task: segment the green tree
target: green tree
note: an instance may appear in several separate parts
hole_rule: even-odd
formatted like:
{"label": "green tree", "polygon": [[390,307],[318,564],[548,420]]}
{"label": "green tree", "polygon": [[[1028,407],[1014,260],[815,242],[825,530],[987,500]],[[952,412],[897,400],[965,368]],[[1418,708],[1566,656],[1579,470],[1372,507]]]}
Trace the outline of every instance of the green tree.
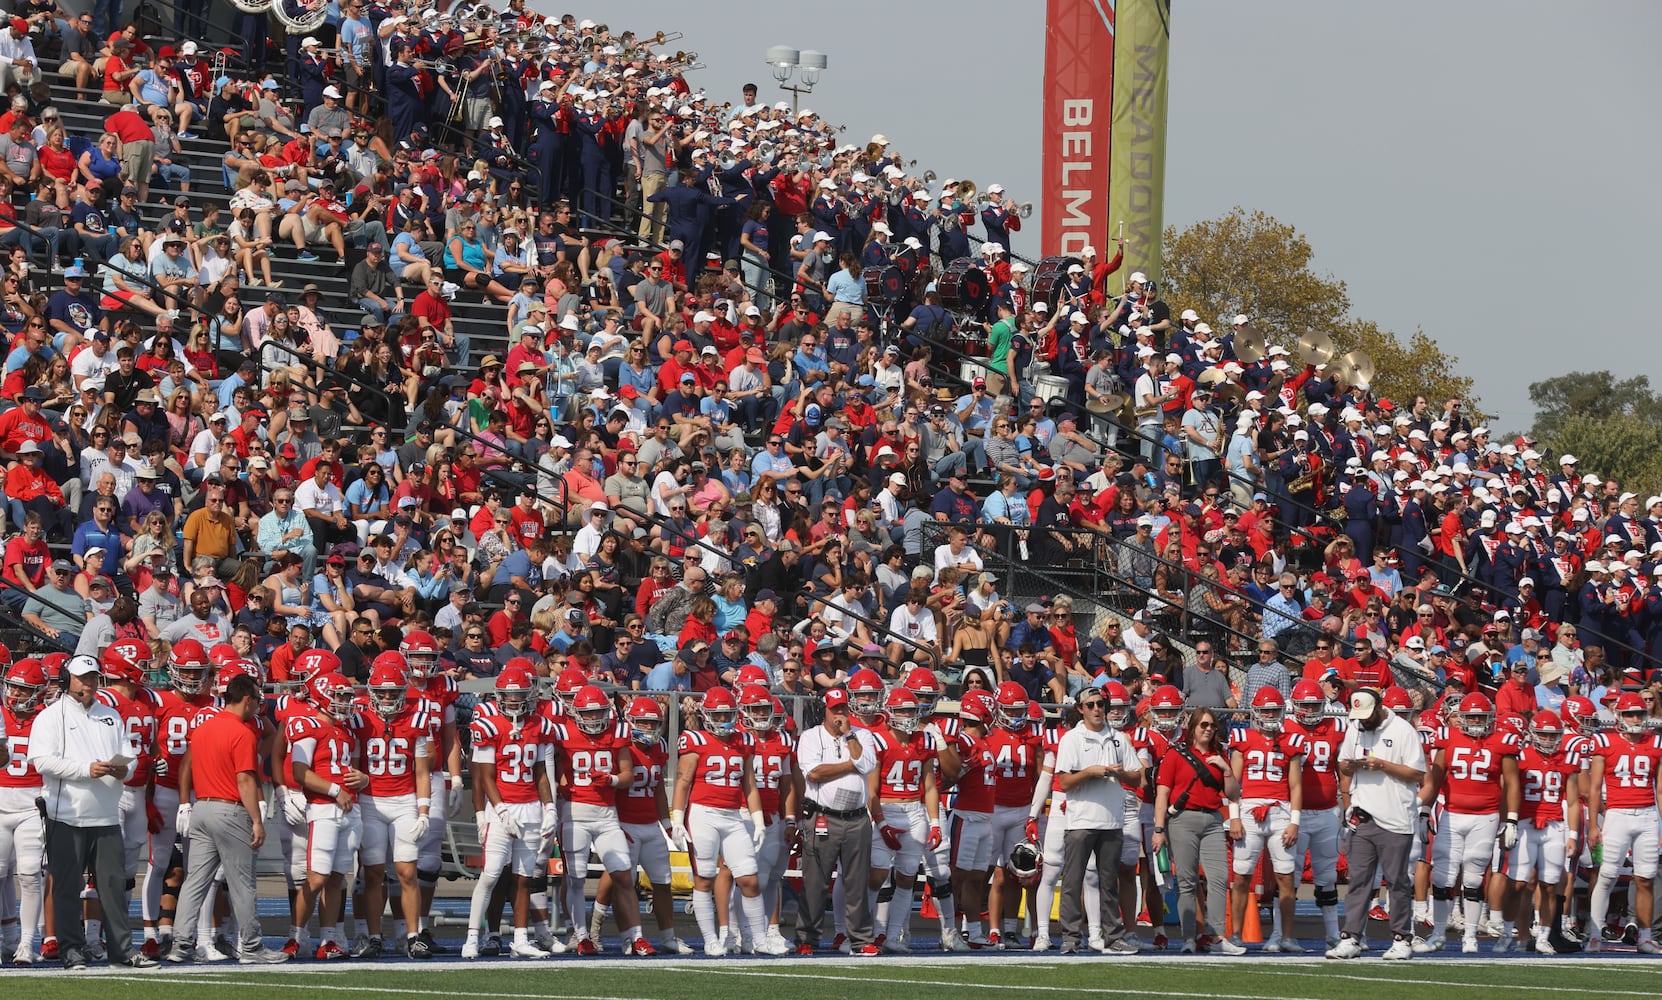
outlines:
{"label": "green tree", "polygon": [[1571,412],[1557,422],[1550,434],[1536,436],[1547,454],[1555,457],[1546,464],[1554,465],[1556,456],[1574,454],[1581,472],[1617,479],[1625,488],[1640,491],[1657,488],[1662,482],[1662,423],[1630,412],[1602,415],[1585,412]]}
{"label": "green tree", "polygon": [[[1580,415],[1597,422],[1627,416],[1654,421],[1662,416],[1662,402],[1651,388],[1647,376],[1641,374],[1621,380],[1608,370],[1586,372],[1576,371],[1531,384],[1528,391],[1537,413],[1531,434],[1544,441],[1555,437],[1571,416]],[[1581,452],[1572,450],[1579,458]]]}
{"label": "green tree", "polygon": [[1164,235],[1165,299],[1174,311],[1193,308],[1204,320],[1222,331],[1236,313],[1246,313],[1270,343],[1293,348],[1304,331],[1322,332],[1332,339],[1339,355],[1360,349],[1374,359],[1376,374],[1369,389],[1377,396],[1401,398],[1421,393],[1438,402],[1457,395],[1468,403],[1468,412],[1476,413],[1472,379],[1457,372],[1458,358],[1443,351],[1434,339],[1418,328],[1406,341],[1372,322],[1352,316],[1345,282],[1313,270],[1314,251],[1303,233],[1261,211],[1249,212],[1238,206],[1220,218],[1200,221],[1182,230],[1169,226]]}

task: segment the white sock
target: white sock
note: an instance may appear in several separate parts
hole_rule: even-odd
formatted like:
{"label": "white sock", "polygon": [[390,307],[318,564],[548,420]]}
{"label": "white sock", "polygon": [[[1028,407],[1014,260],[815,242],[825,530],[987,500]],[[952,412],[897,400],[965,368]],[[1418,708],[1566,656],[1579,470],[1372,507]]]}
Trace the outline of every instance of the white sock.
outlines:
{"label": "white sock", "polygon": [[98,919],[87,919],[85,922],[85,928],[84,933],[86,941],[93,944],[102,944],[102,922]]}
{"label": "white sock", "polygon": [[1510,940],[1516,937],[1516,930],[1515,921],[1509,920],[1503,920],[1503,940]]}
{"label": "white sock", "polygon": [[363,918],[359,917],[354,919],[352,925],[354,937],[363,937],[367,936],[367,921]]}
{"label": "white sock", "polygon": [[1320,906],[1324,929],[1324,936],[1328,939],[1338,939],[1340,931],[1339,914],[1337,906]]}
{"label": "white sock", "polygon": [[1020,929],[1019,918],[1003,918],[1002,922],[1003,934],[1008,935],[1016,934]]}
{"label": "white sock", "polygon": [[1056,886],[1060,876],[1060,866],[1045,862],[1042,869],[1041,880],[1036,890],[1034,912],[1035,918],[1036,934],[1048,938],[1050,929],[1050,916],[1055,896]]}
{"label": "white sock", "polygon": [[982,931],[980,920],[966,920],[965,925],[965,933],[968,938],[980,938]]}
{"label": "white sock", "polygon": [[1281,907],[1278,905],[1271,906],[1272,918],[1272,940],[1279,940],[1283,935]]}
{"label": "white sock", "polygon": [[767,913],[761,897],[757,895],[752,897],[742,897],[742,906],[745,922],[748,926],[751,943],[759,943],[765,934],[767,925]]}
{"label": "white sock", "polygon": [[516,927],[514,930],[514,944],[519,945],[527,944],[530,942],[529,929],[527,928]]}
{"label": "white sock", "polygon": [[955,929],[957,924],[957,916],[955,902],[955,897],[949,895],[944,898],[935,895],[934,900],[938,910],[940,926],[943,932]]}
{"label": "white sock", "polygon": [[1435,899],[1431,903],[1433,927],[1429,938],[1433,943],[1443,940],[1446,934],[1449,918],[1453,905],[1453,900]]}
{"label": "white sock", "polygon": [[1463,903],[1463,913],[1465,924],[1463,931],[1465,939],[1475,939],[1478,935],[1478,930],[1481,919],[1482,904],[1481,900],[1465,899]]}
{"label": "white sock", "polygon": [[1088,867],[1084,881],[1083,904],[1087,920],[1089,936],[1098,938],[1102,937],[1100,896],[1101,884],[1098,873]]}
{"label": "white sock", "polygon": [[889,941],[898,941],[908,926],[911,913],[914,890],[910,887],[902,889],[897,887],[892,900],[884,927]]}
{"label": "white sock", "polygon": [[695,919],[707,948],[719,940],[713,893],[706,891],[700,891],[695,889],[692,894],[692,902]]}

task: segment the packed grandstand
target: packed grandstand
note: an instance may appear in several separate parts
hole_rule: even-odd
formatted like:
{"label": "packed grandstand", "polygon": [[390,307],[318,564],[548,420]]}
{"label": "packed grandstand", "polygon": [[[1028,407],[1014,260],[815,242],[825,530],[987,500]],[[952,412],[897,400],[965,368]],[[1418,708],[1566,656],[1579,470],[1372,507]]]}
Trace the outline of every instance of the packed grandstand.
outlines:
{"label": "packed grandstand", "polygon": [[[288,32],[268,42],[268,13],[237,15],[242,48],[211,48],[194,2],[167,24],[120,24],[25,0],[0,34],[2,307],[11,342],[0,394],[6,537],[0,607],[7,765],[0,775],[0,935],[11,963],[97,961],[112,914],[48,905],[54,757],[31,757],[34,720],[83,689],[125,720],[129,751],[118,828],[136,916],[122,962],[586,954],[788,954],[1051,949],[1302,952],[1300,937],[1336,950],[1347,832],[1359,822],[1337,764],[1358,688],[1415,725],[1425,745],[1413,953],[1460,948],[1557,952],[1627,945],[1653,954],[1658,682],[1652,659],[1662,617],[1662,501],[1490,432],[1454,399],[1378,398],[1366,366],[1314,338],[1276,346],[1245,315],[1205,318],[1166,302],[1108,239],[1077,257],[1013,254],[1025,211],[996,184],[915,173],[883,134],[859,144],[806,108],[696,90],[677,44],[565,15],[346,0],[319,18],[284,0]],[[192,748],[242,676],[254,679],[267,892],[287,881],[292,912],[282,947],[266,950],[209,890],[193,941],[174,940],[194,812]],[[1051,929],[1067,830],[1064,741],[1085,710],[1124,734],[1139,766],[1124,768],[1119,928],[1100,926],[1096,872],[1083,882],[1091,935],[1073,943]],[[827,835],[828,820],[866,822],[864,872],[802,933],[804,845]],[[866,796],[819,803],[806,735],[835,730],[844,711],[877,761]],[[441,878],[475,878],[460,941],[433,920]],[[869,892],[870,931],[844,926],[844,896]],[[75,954],[57,948],[67,918],[85,926]],[[1168,842],[1181,813],[1211,826]]]}

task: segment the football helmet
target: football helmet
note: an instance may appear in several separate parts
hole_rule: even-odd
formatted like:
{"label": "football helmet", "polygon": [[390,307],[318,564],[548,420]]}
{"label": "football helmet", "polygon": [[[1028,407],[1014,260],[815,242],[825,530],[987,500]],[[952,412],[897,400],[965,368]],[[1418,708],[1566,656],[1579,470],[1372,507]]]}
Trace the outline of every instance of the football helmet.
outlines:
{"label": "football helmet", "polygon": [[209,678],[214,666],[200,642],[194,639],[185,638],[174,643],[170,651],[168,671],[172,689],[186,699],[201,693]]}
{"label": "football helmet", "polygon": [[568,714],[573,711],[573,703],[578,692],[590,683],[588,677],[580,668],[568,667],[560,672],[556,678],[554,696]]}
{"label": "football helmet", "polygon": [[918,698],[912,691],[905,687],[896,687],[889,692],[884,705],[889,727],[894,731],[904,736],[909,736],[917,730],[920,720],[921,711]]}
{"label": "football helmet", "polygon": [[1008,861],[1007,868],[1019,884],[1025,888],[1032,888],[1038,884],[1042,869],[1042,853],[1038,845],[1029,840],[1025,840],[1014,846]]}
{"label": "football helmet", "polygon": [[336,673],[340,672],[340,661],[337,655],[326,648],[312,648],[303,651],[295,658],[291,670],[293,675],[299,678],[309,693],[311,680],[321,675]]}
{"label": "football helmet", "polygon": [[661,738],[664,725],[663,709],[655,698],[639,694],[629,703],[627,710],[627,716],[630,724],[632,738],[635,742],[647,744]]}
{"label": "football helmet", "polygon": [[[1382,704],[1389,710],[1406,720],[1411,720],[1413,709],[1411,698],[1405,689],[1396,685],[1392,685],[1385,690],[1382,697]],[[1295,697],[1297,693],[1295,688]]]}
{"label": "football helmet", "polygon": [[912,669],[905,675],[903,686],[916,696],[920,718],[927,718],[935,713],[937,702],[942,692],[942,688],[934,672],[928,668],[920,666]]}
{"label": "football helmet", "polygon": [[1028,713],[1029,701],[1026,690],[1019,684],[1011,681],[999,683],[995,695],[996,722],[1000,727],[1010,730],[1017,730],[1029,721]]}
{"label": "football helmet", "polygon": [[1132,700],[1128,690],[1121,682],[1111,680],[1104,684],[1101,693],[1105,701],[1104,717],[1105,725],[1111,730],[1122,730],[1129,724],[1132,717]]}
{"label": "football helmet", "polygon": [[1648,719],[1648,712],[1641,695],[1635,692],[1627,692],[1620,695],[1616,701],[1614,711],[1620,731],[1626,736],[1642,736],[1646,731]]}
{"label": "football helmet", "polygon": [[498,675],[495,685],[495,699],[497,707],[504,717],[516,724],[523,722],[533,712],[536,701],[534,676],[522,668],[517,668],[510,665]]}
{"label": "football helmet", "polygon": [[227,642],[221,642],[213,645],[207,652],[207,659],[216,667],[222,666],[237,659],[241,658],[235,647]]}
{"label": "football helmet", "polygon": [[407,670],[402,656],[395,651],[389,650],[377,656],[372,663],[368,684],[368,693],[372,709],[384,720],[390,720],[400,714],[405,708],[409,683]]}
{"label": "football helmet", "polygon": [[0,670],[9,667],[13,662],[12,653],[8,646],[4,642],[0,642]]}
{"label": "football helmet", "polygon": [[33,658],[25,658],[12,663],[6,671],[4,678],[5,705],[16,717],[31,717],[43,707],[47,688],[46,672],[40,660]]}
{"label": "football helmet", "polygon": [[221,666],[215,673],[214,692],[216,696],[223,697],[230,682],[238,676],[247,676],[253,679],[257,687],[263,688],[263,676],[260,666],[254,661],[240,657]]}
{"label": "football helmet", "polygon": [[1463,733],[1474,738],[1484,738],[1494,731],[1495,715],[1493,705],[1487,697],[1480,692],[1474,691],[1461,699],[1457,707],[1458,726]]}
{"label": "football helmet", "polygon": [[430,678],[436,674],[439,657],[439,648],[432,635],[424,630],[414,630],[405,635],[400,644],[399,651],[405,658],[411,685],[420,688],[424,687]]}
{"label": "football helmet", "polygon": [[707,730],[719,736],[727,736],[736,731],[738,718],[737,702],[732,692],[724,687],[716,687],[706,692],[700,708],[700,716]]}
{"label": "football helmet", "polygon": [[738,701],[745,727],[756,733],[766,733],[772,731],[778,722],[774,709],[774,701],[766,687],[758,684],[751,684],[740,688]]}
{"label": "football helmet", "polygon": [[1595,735],[1602,730],[1603,724],[1598,717],[1597,708],[1590,699],[1580,696],[1573,696],[1565,699],[1562,705],[1564,719],[1568,724],[1573,725],[1579,734],[1587,736]]}
{"label": "football helmet", "polygon": [[1315,727],[1325,719],[1325,700],[1316,681],[1303,678],[1292,687],[1291,698],[1296,720],[1307,727]]}
{"label": "football helmet", "polygon": [[735,678],[735,686],[741,689],[755,684],[767,688],[770,684],[767,672],[757,665],[753,664],[747,664],[739,668]]}
{"label": "football helmet", "polygon": [[881,712],[884,695],[884,681],[875,671],[868,668],[862,668],[855,671],[850,677],[847,683],[851,712],[855,715],[864,718],[874,717]]}
{"label": "football helmet", "polygon": [[960,698],[959,717],[965,723],[985,725],[991,721],[993,714],[993,705],[991,697],[983,690],[976,689],[964,693]]}
{"label": "football helmet", "polygon": [[46,654],[40,658],[46,677],[46,689],[43,699],[43,706],[53,704],[60,696],[63,690],[63,677],[70,654],[60,651],[55,651]]}
{"label": "football helmet", "polygon": [[1182,727],[1185,713],[1184,702],[1181,692],[1173,685],[1162,685],[1155,692],[1151,701],[1150,710],[1155,728],[1162,733],[1169,736],[1178,732]]}
{"label": "football helmet", "polygon": [[102,655],[100,665],[100,683],[106,685],[125,680],[136,685],[143,683],[151,662],[151,656],[148,644],[138,639],[122,639],[108,645]]}
{"label": "football helmet", "polygon": [[1550,710],[1544,710],[1535,714],[1530,725],[1530,742],[1541,755],[1550,756],[1558,752],[1562,746],[1565,733],[1563,724],[1558,714]]}
{"label": "football helmet", "polygon": [[338,723],[346,721],[354,712],[356,694],[352,684],[343,674],[333,672],[317,675],[307,682],[307,691],[314,705]]}
{"label": "football helmet", "polygon": [[597,685],[585,684],[573,697],[572,708],[578,729],[585,734],[595,736],[605,732],[611,721],[611,703],[603,691]]}
{"label": "football helmet", "polygon": [[1278,689],[1267,685],[1260,688],[1254,696],[1251,705],[1251,717],[1253,726],[1261,732],[1273,734],[1281,732],[1286,710],[1286,702]]}

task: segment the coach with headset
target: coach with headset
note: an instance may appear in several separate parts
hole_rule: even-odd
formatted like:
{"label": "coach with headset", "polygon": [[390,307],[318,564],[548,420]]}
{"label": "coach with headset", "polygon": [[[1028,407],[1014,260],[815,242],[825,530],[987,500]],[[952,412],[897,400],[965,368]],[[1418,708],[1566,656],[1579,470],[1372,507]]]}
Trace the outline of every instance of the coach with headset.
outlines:
{"label": "coach with headset", "polygon": [[43,781],[48,870],[52,880],[52,899],[63,965],[70,970],[86,968],[87,947],[82,920],[81,890],[89,867],[102,905],[106,945],[111,965],[146,969],[158,963],[134,951],[128,913],[131,882],[125,869],[119,810],[124,782],[137,756],[120,713],[98,701],[99,663],[90,655],[76,655],[66,662],[67,680],[63,696],[40,712],[31,731],[30,759]]}

